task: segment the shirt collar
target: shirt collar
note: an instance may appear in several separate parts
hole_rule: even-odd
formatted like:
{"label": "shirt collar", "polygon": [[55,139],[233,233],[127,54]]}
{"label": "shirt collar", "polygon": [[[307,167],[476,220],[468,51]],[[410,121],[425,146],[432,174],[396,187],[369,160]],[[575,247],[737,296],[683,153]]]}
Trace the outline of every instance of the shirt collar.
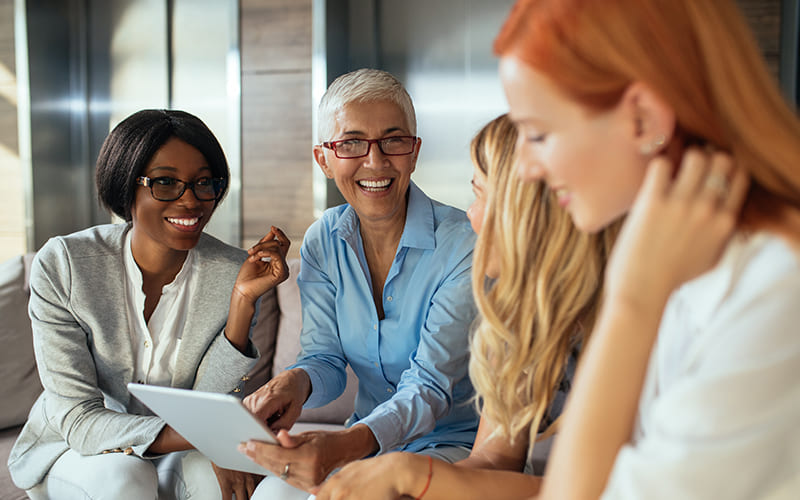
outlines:
{"label": "shirt collar", "polygon": [[[123,249],[126,272],[138,290],[141,291],[143,282],[142,274],[132,254],[131,244],[132,240],[132,231],[128,230],[124,240]],[[162,287],[162,294],[169,293],[181,287],[187,280],[194,265],[195,257],[195,252],[193,247],[188,252],[181,269],[172,281]]]}
{"label": "shirt collar", "polygon": [[[412,181],[409,186],[408,203],[404,229],[397,250],[404,247],[426,249],[435,249],[434,216],[432,200]],[[337,233],[343,239],[352,242],[354,238],[361,239],[358,233],[359,225],[359,220],[355,211],[351,206],[347,205],[338,221],[334,225],[331,230],[331,234]]]}

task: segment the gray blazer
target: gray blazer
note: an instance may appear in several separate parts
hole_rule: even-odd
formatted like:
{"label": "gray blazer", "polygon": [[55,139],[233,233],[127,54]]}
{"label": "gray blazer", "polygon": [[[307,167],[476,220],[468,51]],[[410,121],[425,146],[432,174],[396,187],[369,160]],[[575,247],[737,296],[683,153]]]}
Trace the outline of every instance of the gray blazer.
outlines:
{"label": "gray blazer", "polygon": [[[140,414],[147,413],[127,391],[127,383],[133,382],[134,366],[128,318],[131,312],[126,308],[122,246],[130,224],[98,226],[63,237],[51,238],[37,254],[31,271],[29,312],[32,322],[35,355],[44,391],[35,403],[9,457],[8,467],[16,486],[27,490],[39,483],[62,453],[70,448],[84,455],[99,454],[105,450],[131,448],[136,455],[143,456],[165,424],[160,418]],[[191,299],[171,386],[216,392],[229,392],[241,385],[242,378],[256,361],[259,353],[251,343],[246,354],[240,353],[223,335],[233,286],[239,269],[247,253],[203,233],[196,248],[197,264],[201,292]]]}

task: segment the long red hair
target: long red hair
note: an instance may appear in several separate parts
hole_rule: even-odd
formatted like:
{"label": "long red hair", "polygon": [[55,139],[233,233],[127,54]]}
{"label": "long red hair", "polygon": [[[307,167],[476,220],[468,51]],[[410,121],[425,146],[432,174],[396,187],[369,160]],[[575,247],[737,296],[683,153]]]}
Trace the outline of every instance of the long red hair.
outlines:
{"label": "long red hair", "polygon": [[742,219],[743,224],[761,226],[766,222],[781,218],[781,209],[788,205],[800,209],[800,120],[783,98],[765,63],[747,23],[732,0],[520,0],[514,7],[495,42],[494,49],[499,56],[513,55],[547,76],[568,96],[591,110],[606,110],[617,103],[630,83],[641,80],[673,107],[676,115],[678,135],[690,143],[708,143],[732,153],[737,163],[750,172],[752,183]]}

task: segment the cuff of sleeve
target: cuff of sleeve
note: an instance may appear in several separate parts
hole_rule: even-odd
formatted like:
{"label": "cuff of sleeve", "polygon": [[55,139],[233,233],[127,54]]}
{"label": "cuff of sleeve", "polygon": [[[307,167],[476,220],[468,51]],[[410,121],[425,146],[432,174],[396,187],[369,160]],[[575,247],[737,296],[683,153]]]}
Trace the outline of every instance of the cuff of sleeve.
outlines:
{"label": "cuff of sleeve", "polygon": [[299,368],[306,372],[309,377],[311,385],[311,392],[308,398],[302,408],[317,408],[327,403],[324,397],[326,391],[323,379],[319,372],[312,367],[302,364],[295,364],[287,368],[288,369]]}
{"label": "cuff of sleeve", "polygon": [[258,352],[252,342],[248,342],[247,352],[242,353],[225,337],[223,332],[212,343],[207,354],[208,363],[204,370],[203,378],[197,381],[194,389],[211,392],[232,393],[241,393],[245,380],[245,376],[255,364],[258,358]]}
{"label": "cuff of sleeve", "polygon": [[142,439],[144,441],[139,444],[131,446],[121,452],[129,454],[126,450],[131,450],[131,452],[137,456],[148,459],[153,459],[164,455],[162,454],[154,454],[147,451],[156,439],[166,425],[166,423],[161,418],[155,417],[151,417],[151,421],[147,423],[146,428],[142,430]]}
{"label": "cuff of sleeve", "polygon": [[404,426],[403,422],[393,413],[373,411],[371,414],[357,422],[368,426],[375,437],[379,445],[378,454],[385,453],[399,446],[401,437],[400,431]]}

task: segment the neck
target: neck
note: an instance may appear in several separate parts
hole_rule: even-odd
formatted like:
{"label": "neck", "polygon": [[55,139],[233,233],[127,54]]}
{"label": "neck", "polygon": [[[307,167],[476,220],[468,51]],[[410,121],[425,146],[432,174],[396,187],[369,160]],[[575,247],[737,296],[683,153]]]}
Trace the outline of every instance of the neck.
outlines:
{"label": "neck", "polygon": [[402,235],[405,225],[407,207],[404,206],[402,211],[398,211],[391,219],[379,220],[365,220],[360,218],[360,232],[364,246],[365,251],[368,256],[376,252],[382,254],[390,250],[393,256]]}
{"label": "neck", "polygon": [[163,247],[156,248],[140,240],[134,231],[131,240],[131,248],[133,257],[142,274],[143,284],[145,288],[149,285],[161,284],[161,285],[172,282],[180,270],[189,251],[175,250]]}

